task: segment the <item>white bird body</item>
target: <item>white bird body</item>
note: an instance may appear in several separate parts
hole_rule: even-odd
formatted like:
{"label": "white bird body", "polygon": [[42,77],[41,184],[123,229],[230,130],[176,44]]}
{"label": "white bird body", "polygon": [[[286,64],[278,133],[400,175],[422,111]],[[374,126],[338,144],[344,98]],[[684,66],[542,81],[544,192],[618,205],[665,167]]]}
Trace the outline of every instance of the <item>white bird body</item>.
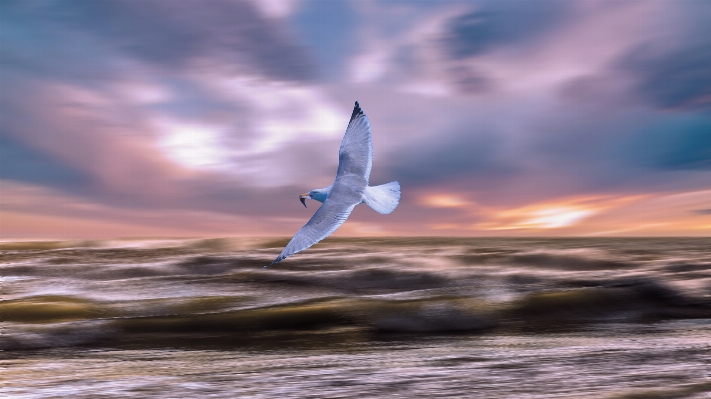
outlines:
{"label": "white bird body", "polygon": [[[365,203],[380,214],[389,214],[396,208],[399,203],[399,198],[400,186],[398,182],[394,181],[383,185],[375,186],[367,186],[364,191],[361,203]],[[311,199],[318,201],[322,203],[327,199],[333,185],[324,188],[311,190],[308,194]]]}
{"label": "white bird body", "polygon": [[275,264],[289,256],[308,248],[332,234],[348,217],[356,205],[365,203],[381,214],[391,213],[399,204],[400,194],[400,184],[396,181],[374,187],[368,186],[373,156],[371,127],[368,119],[356,101],[355,106],[339,151],[339,165],[334,183],[326,188],[312,190],[299,196],[305,207],[305,199],[309,198],[323,203],[308,222],[297,232],[281,253],[271,264]]}

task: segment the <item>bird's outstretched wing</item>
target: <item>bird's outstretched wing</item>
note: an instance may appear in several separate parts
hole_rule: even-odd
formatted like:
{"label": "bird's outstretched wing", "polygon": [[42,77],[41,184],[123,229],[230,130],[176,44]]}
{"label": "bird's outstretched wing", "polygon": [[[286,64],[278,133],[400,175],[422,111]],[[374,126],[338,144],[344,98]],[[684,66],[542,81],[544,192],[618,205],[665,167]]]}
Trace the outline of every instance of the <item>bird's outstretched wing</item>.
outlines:
{"label": "bird's outstretched wing", "polygon": [[336,182],[341,176],[352,175],[363,177],[367,186],[372,165],[373,152],[371,126],[367,117],[360,107],[357,101],[356,102],[345,134],[340,147],[339,154],[339,164],[336,178]]}
{"label": "bird's outstretched wing", "polygon": [[332,234],[335,230],[343,224],[352,211],[356,204],[342,204],[338,201],[331,201],[329,197],[319,208],[312,217],[293,237],[281,253],[270,265],[274,265],[287,257],[310,247]]}
{"label": "bird's outstretched wing", "polygon": [[354,207],[362,201],[364,191],[367,186],[372,163],[372,149],[371,128],[367,117],[356,101],[351,118],[339,151],[339,165],[336,179],[327,198],[307,223],[294,236],[282,252],[271,264],[275,264],[289,256],[308,248],[329,236],[339,227],[343,224],[352,211]]}

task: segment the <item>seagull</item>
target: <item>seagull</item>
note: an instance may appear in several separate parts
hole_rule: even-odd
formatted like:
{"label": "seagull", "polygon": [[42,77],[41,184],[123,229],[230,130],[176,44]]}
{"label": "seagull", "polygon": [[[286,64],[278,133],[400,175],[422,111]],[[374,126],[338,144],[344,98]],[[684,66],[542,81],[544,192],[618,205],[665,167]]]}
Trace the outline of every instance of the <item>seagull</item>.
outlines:
{"label": "seagull", "polygon": [[377,212],[383,214],[389,214],[398,206],[400,198],[400,184],[396,181],[377,186],[369,186],[369,177],[371,170],[373,154],[371,126],[369,120],[356,101],[350,120],[339,150],[339,163],[334,183],[327,187],[310,191],[299,196],[300,201],[306,207],[306,199],[312,199],[323,203],[307,223],[296,233],[281,253],[269,266],[273,265],[296,253],[305,250],[329,236],[344,223],[356,205],[365,203]]}

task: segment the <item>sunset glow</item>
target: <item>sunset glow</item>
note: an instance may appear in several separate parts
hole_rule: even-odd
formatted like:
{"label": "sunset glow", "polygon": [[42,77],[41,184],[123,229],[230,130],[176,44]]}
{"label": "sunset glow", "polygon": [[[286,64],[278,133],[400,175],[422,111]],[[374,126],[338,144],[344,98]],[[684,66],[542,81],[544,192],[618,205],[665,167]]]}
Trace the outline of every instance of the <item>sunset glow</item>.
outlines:
{"label": "sunset glow", "polygon": [[[372,186],[397,179],[403,188],[399,209],[383,218],[368,209],[357,209],[336,235],[458,235],[711,236],[711,128],[709,3],[701,1],[550,2],[444,1],[334,1],[327,7],[318,1],[221,1],[191,2],[104,0],[100,2],[73,1],[59,6],[52,2],[0,2],[0,41],[3,53],[0,98],[0,238],[7,239],[46,237],[179,236],[288,236],[313,215],[296,200],[299,193],[330,184],[336,172],[339,146],[354,102],[358,100],[372,123],[374,152]],[[111,24],[96,24],[110,13]]]}

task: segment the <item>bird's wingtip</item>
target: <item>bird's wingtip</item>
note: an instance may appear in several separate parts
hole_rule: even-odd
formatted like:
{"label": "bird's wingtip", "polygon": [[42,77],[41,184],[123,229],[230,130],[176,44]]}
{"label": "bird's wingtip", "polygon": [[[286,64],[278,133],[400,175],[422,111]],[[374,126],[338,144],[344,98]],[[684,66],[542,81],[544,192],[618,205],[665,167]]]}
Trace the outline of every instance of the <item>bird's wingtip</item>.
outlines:
{"label": "bird's wingtip", "polygon": [[264,266],[264,268],[268,268],[266,267],[271,266],[279,262],[284,259],[286,257],[278,256],[275,260],[268,265]]}
{"label": "bird's wingtip", "polygon": [[354,107],[352,115],[350,120],[352,121],[354,119],[359,115],[363,114],[362,108],[361,110],[358,100],[357,102],[356,100]]}

